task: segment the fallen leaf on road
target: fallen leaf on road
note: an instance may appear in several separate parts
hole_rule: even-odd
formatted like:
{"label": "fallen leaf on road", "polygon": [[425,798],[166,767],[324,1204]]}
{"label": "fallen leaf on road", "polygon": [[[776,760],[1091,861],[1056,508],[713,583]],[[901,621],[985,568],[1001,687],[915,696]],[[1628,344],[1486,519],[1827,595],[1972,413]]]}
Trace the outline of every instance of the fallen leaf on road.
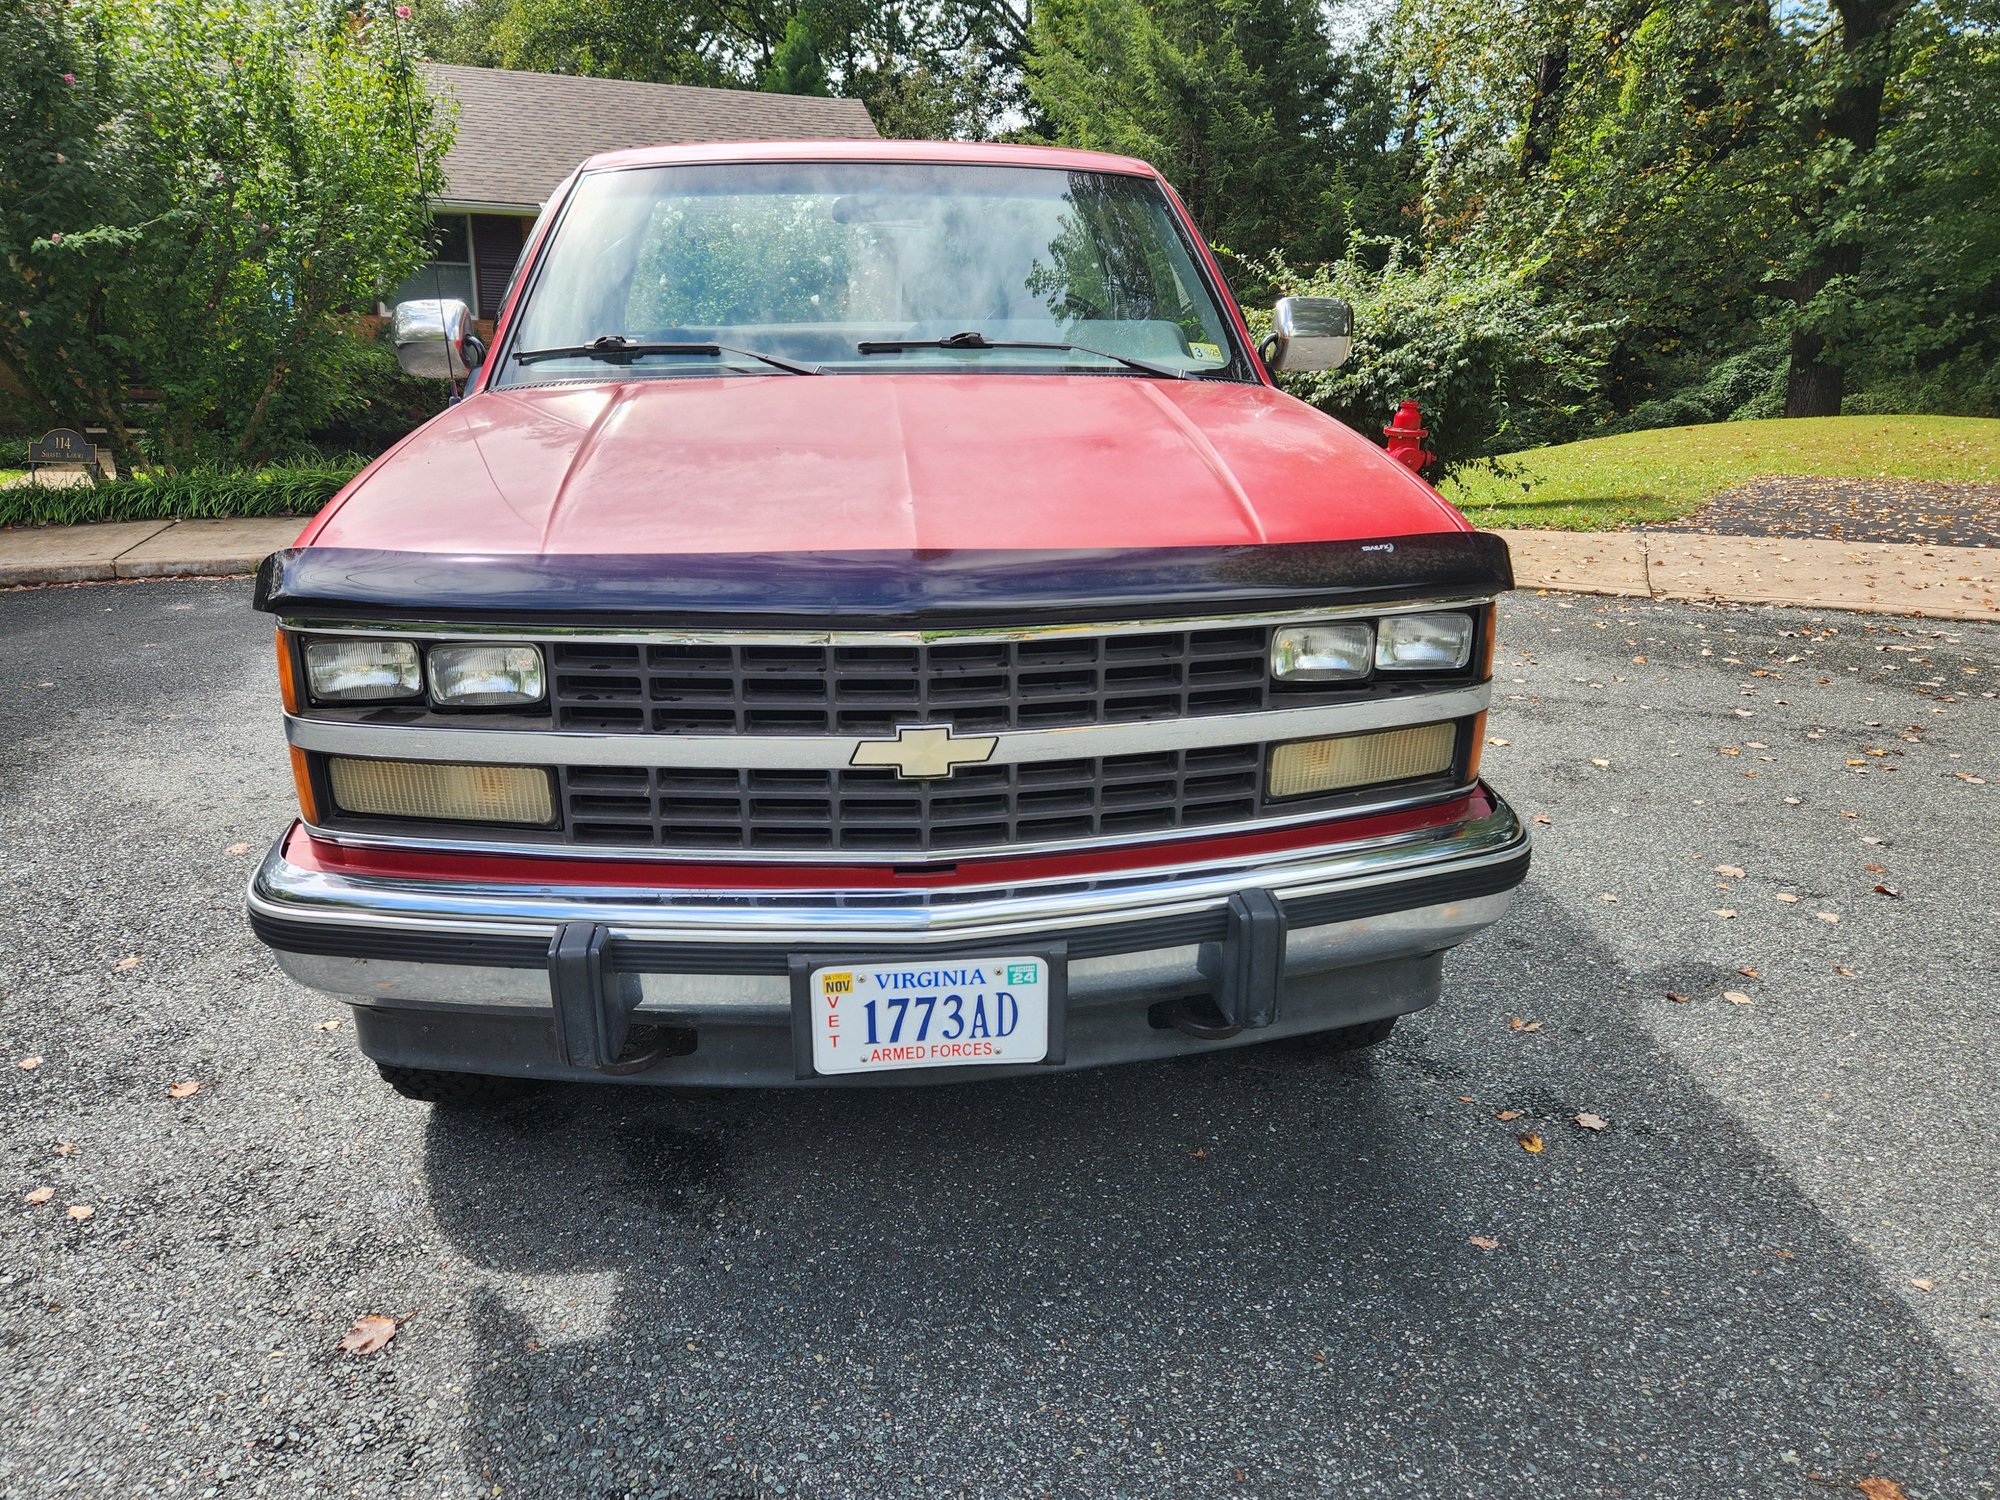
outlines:
{"label": "fallen leaf on road", "polygon": [[1873,862],[1869,862],[1863,865],[1866,872],[1874,874],[1882,874],[1886,873],[1886,867],[1878,863]]}
{"label": "fallen leaf on road", "polygon": [[1504,747],[1511,745],[1511,740],[1503,737],[1489,737],[1487,743],[1489,746]]}
{"label": "fallen leaf on road", "polygon": [[1208,1158],[1205,1148],[1198,1147],[1190,1153],[1192,1159],[1198,1161],[1206,1161]]}
{"label": "fallen leaf on road", "polygon": [[1594,1131],[1601,1131],[1608,1128],[1609,1122],[1602,1117],[1590,1112],[1581,1112],[1574,1117],[1575,1122],[1583,1128]]}
{"label": "fallen leaf on road", "polygon": [[1501,1121],[1510,1121],[1520,1117],[1521,1112],[1517,1110],[1505,1110],[1496,1113],[1495,1118]]}
{"label": "fallen leaf on road", "polygon": [[1546,826],[1550,825],[1552,821],[1548,815],[1544,814],[1535,814],[1532,820],[1535,824]]}
{"label": "fallen leaf on road", "polygon": [[1841,920],[1838,914],[1828,911],[1815,913],[1819,920],[1830,923],[1837,923]]}
{"label": "fallen leaf on road", "polygon": [[1685,994],[1670,991],[1666,993],[1666,998],[1671,1002],[1679,1004],[1683,1004],[1688,1003],[1689,997]]}
{"label": "fallen leaf on road", "polygon": [[1611,903],[1616,903],[1619,899],[1617,895],[1612,893],[1601,893],[1601,900]]}
{"label": "fallen leaf on road", "polygon": [[1916,1288],[1927,1292],[1935,1289],[1935,1282],[1928,1278],[1912,1278],[1910,1284]]}
{"label": "fallen leaf on road", "polygon": [[1470,1103],[1475,1102],[1473,1096],[1465,1096],[1457,1096],[1459,1102],[1463,1102]]}
{"label": "fallen leaf on road", "polygon": [[1720,754],[1730,757],[1736,757],[1742,754],[1740,747],[1730,746],[1720,747]]}
{"label": "fallen leaf on road", "polygon": [[24,1195],[23,1201],[29,1204],[38,1206],[47,1203],[53,1198],[55,1191],[53,1187],[44,1186],[33,1189]]}
{"label": "fallen leaf on road", "polygon": [[1496,1238],[1477,1235],[1468,1236],[1468,1243],[1481,1249],[1490,1251],[1499,1248],[1501,1242]]}
{"label": "fallen leaf on road", "polygon": [[315,1029],[323,1032],[327,1032],[339,1029],[341,1022],[336,1018],[322,1021],[316,1024]]}
{"label": "fallen leaf on road", "polygon": [[252,847],[249,843],[238,842],[226,847],[225,853],[232,856],[239,856],[249,853]]}
{"label": "fallen leaf on road", "polygon": [[1750,978],[1757,978],[1761,977],[1760,971],[1753,966],[1741,966],[1736,971],[1741,975]]}
{"label": "fallen leaf on road", "polygon": [[1900,891],[1885,884],[1878,883],[1873,888],[1873,892],[1895,899],[1901,899]]}
{"label": "fallen leaf on road", "polygon": [[135,968],[142,962],[137,955],[129,955],[117,961],[112,965],[113,969],[123,971]]}
{"label": "fallen leaf on road", "polygon": [[73,1204],[68,1207],[67,1214],[70,1219],[81,1222],[92,1218],[96,1212],[93,1206],[82,1204]]}
{"label": "fallen leaf on road", "polygon": [[359,1356],[371,1355],[380,1351],[397,1335],[398,1323],[394,1318],[378,1315],[364,1315],[359,1318],[337,1346],[340,1351]]}
{"label": "fallen leaf on road", "polygon": [[1802,799],[1795,797],[1787,797],[1783,799],[1785,805],[1792,806],[1797,806],[1802,805]]}
{"label": "fallen leaf on road", "polygon": [[188,1080],[176,1083],[168,1088],[169,1097],[176,1100],[183,1100],[189,1098],[198,1093],[202,1086],[199,1081]]}
{"label": "fallen leaf on road", "polygon": [[76,1143],[70,1142],[62,1142],[57,1145],[55,1149],[57,1155],[61,1157],[67,1157],[71,1155],[78,1149]]}
{"label": "fallen leaf on road", "polygon": [[1855,1487],[1869,1500],[1909,1500],[1905,1490],[1895,1481],[1877,1477],[1866,1477],[1857,1481]]}
{"label": "fallen leaf on road", "polygon": [[1795,893],[1785,892],[1775,893],[1774,899],[1782,903],[1792,904],[1798,902],[1800,898]]}
{"label": "fallen leaf on road", "polygon": [[1723,998],[1730,1003],[1737,1005],[1748,1005],[1753,1003],[1751,996],[1744,992],[1735,990],[1724,991]]}
{"label": "fallen leaf on road", "polygon": [[1542,1153],[1544,1147],[1543,1139],[1539,1134],[1531,1133],[1522,1133],[1517,1136],[1517,1140],[1523,1150],[1532,1154]]}
{"label": "fallen leaf on road", "polygon": [[1986,784],[1984,778],[1962,772],[1953,773],[1959,779],[1970,784],[1981,785]]}
{"label": "fallen leaf on road", "polygon": [[1733,909],[1715,909],[1713,914],[1722,919],[1733,919],[1737,916],[1737,912]]}
{"label": "fallen leaf on road", "polygon": [[1745,877],[1745,871],[1740,867],[1729,865],[1719,865],[1714,868],[1714,872],[1727,878],[1741,878]]}
{"label": "fallen leaf on road", "polygon": [[1856,972],[1847,966],[1836,965],[1834,971],[1838,976],[1851,978],[1857,976]]}
{"label": "fallen leaf on road", "polygon": [[1590,763],[1594,766],[1602,768],[1608,768],[1611,763],[1608,759],[1597,758],[1593,758]]}
{"label": "fallen leaf on road", "polygon": [[1539,1030],[1542,1024],[1540,1021],[1524,1021],[1521,1017],[1516,1016],[1510,1018],[1509,1026],[1511,1031],[1521,1033],[1533,1032]]}
{"label": "fallen leaf on road", "polygon": [[19,1060],[18,1066],[23,1070],[31,1071],[40,1067],[45,1059],[38,1055],[32,1055]]}

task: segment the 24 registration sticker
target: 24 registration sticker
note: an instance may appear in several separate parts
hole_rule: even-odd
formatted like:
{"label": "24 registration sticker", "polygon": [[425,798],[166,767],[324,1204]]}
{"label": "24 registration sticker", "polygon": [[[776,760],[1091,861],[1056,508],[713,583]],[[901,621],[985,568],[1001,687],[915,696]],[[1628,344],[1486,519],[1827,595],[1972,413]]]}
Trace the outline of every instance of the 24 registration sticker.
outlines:
{"label": "24 registration sticker", "polygon": [[1048,1055],[1049,968],[1047,960],[1037,956],[926,960],[883,965],[831,965],[813,970],[808,983],[815,1071],[823,1074],[1037,1062]]}

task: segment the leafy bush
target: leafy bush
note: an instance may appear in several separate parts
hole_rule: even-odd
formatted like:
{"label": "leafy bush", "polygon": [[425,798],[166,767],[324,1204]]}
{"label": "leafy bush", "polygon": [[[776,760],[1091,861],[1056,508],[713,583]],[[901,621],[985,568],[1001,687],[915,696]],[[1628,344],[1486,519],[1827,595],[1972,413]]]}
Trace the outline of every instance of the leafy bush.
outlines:
{"label": "leafy bush", "polygon": [[[24,0],[9,9],[9,44],[0,54],[0,362],[27,395],[39,426],[102,427],[120,469],[258,464],[294,445],[342,407],[353,353],[352,312],[422,262],[429,229],[422,196],[437,189],[448,131],[423,93],[413,49],[389,0]],[[143,453],[131,428],[147,428]]]}
{"label": "leafy bush", "polygon": [[[1602,411],[1605,363],[1614,325],[1588,320],[1542,302],[1520,276],[1440,257],[1419,261],[1398,241],[1357,241],[1342,260],[1310,268],[1294,268],[1278,255],[1243,263],[1283,294],[1342,298],[1354,308],[1353,355],[1338,371],[1281,377],[1289,390],[1379,441],[1379,432],[1405,398],[1419,401],[1443,472],[1499,454],[1574,437]],[[1383,258],[1378,270],[1361,258],[1372,250]],[[1268,314],[1255,319],[1260,336],[1268,327]]]}
{"label": "leafy bush", "polygon": [[171,474],[155,472],[89,484],[62,486],[22,484],[0,489],[0,525],[75,524],[88,522],[309,515],[318,510],[367,463],[362,457],[352,457],[271,466],[260,470],[224,470],[197,468]]}
{"label": "leafy bush", "polygon": [[1784,379],[1788,358],[1787,345],[1775,342],[1752,347],[1715,363],[1689,383],[1665,396],[1646,401],[1604,427],[1606,434],[1693,425],[1723,420],[1740,420],[1781,416],[1784,403]]}

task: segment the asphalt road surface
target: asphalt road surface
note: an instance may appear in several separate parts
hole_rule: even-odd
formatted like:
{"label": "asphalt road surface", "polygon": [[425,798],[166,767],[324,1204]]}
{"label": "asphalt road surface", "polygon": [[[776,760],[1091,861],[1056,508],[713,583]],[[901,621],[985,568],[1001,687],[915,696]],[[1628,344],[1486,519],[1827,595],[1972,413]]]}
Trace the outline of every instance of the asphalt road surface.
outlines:
{"label": "asphalt road surface", "polygon": [[[355,1051],[342,1006],[290,984],[244,930],[238,896],[250,864],[289,817],[268,631],[242,581],[0,594],[0,1126],[13,1193],[0,1220],[0,1493],[10,1496],[1247,1495],[1829,1497],[1881,1478],[1916,1500],[2000,1495],[2000,1144],[1995,855],[2000,833],[2000,630],[1844,615],[1523,596],[1506,605],[1487,773],[1539,825],[1536,873],[1510,919],[1452,960],[1446,1000],[1363,1061],[1256,1048],[1164,1065],[939,1090],[793,1094],[555,1088],[489,1117],[440,1114],[392,1095]],[[356,1359],[333,1346],[359,1314],[407,1319],[386,1352]]]}

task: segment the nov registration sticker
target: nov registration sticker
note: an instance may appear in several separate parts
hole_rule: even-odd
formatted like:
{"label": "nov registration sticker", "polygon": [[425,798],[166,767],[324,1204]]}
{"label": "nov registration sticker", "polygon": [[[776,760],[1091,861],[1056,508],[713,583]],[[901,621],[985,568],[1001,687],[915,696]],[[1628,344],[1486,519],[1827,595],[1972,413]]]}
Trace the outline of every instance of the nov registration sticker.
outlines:
{"label": "nov registration sticker", "polygon": [[814,1069],[821,1074],[853,1074],[888,1070],[1039,1062],[1049,1054],[1049,961],[1038,956],[954,960],[948,958],[884,965],[831,965],[812,970],[808,979]]}

